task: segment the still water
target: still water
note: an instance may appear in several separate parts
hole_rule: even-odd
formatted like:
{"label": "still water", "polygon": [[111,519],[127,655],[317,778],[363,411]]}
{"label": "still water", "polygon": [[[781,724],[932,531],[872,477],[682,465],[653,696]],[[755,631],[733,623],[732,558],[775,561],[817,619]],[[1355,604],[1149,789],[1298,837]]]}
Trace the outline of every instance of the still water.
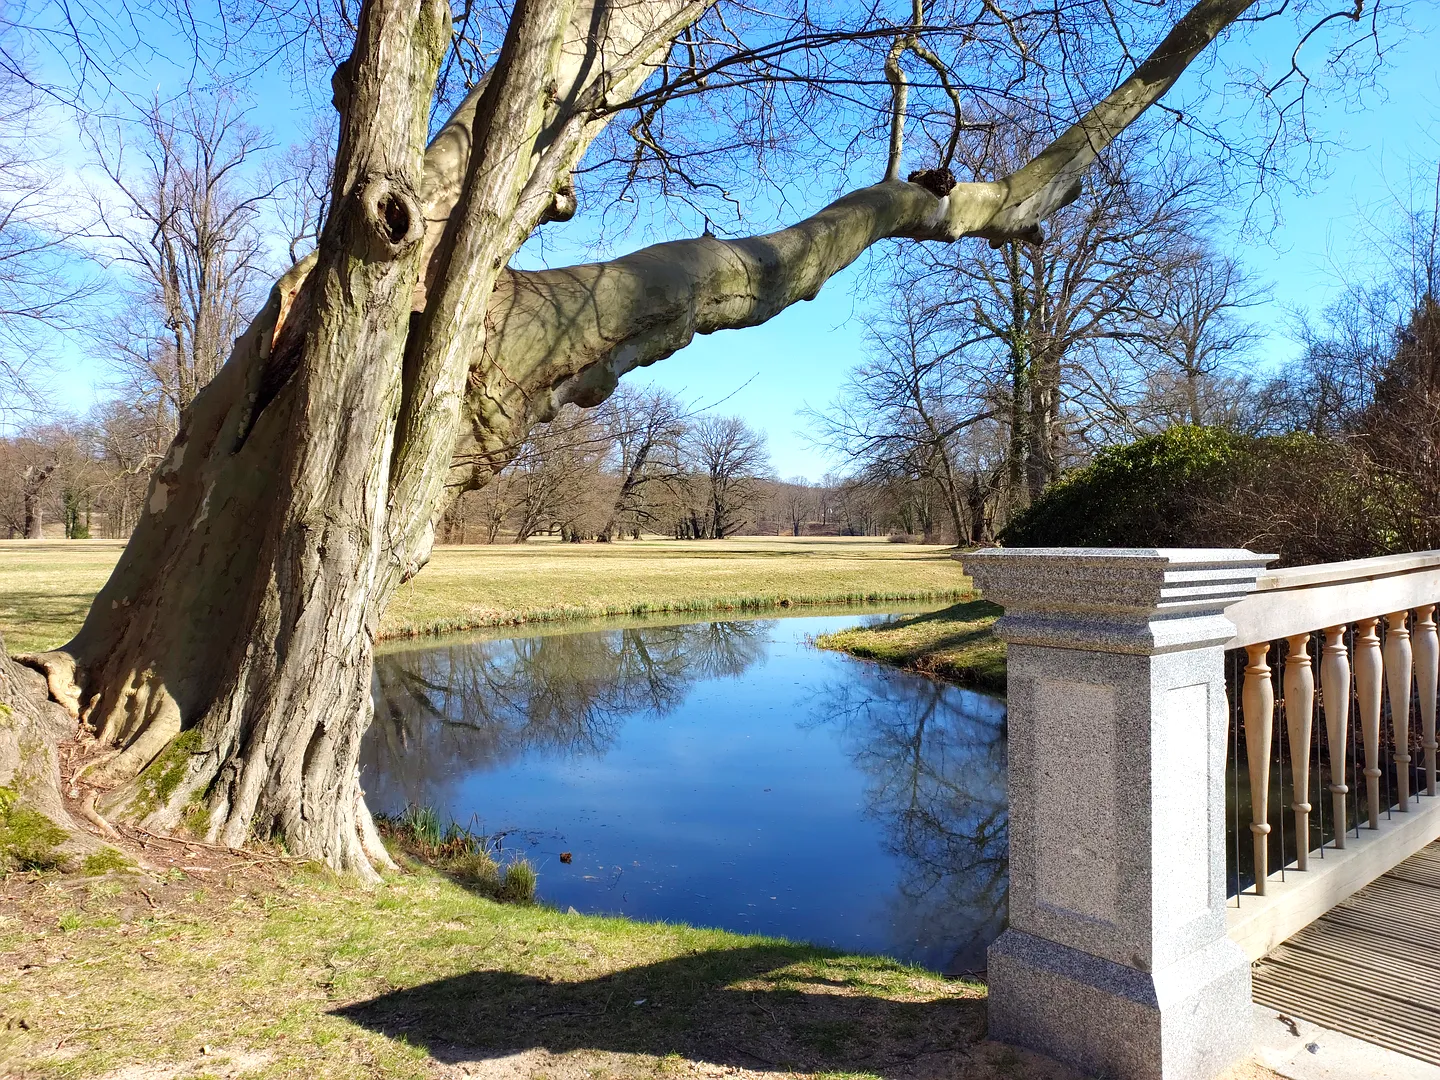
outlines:
{"label": "still water", "polygon": [[1005,704],[998,699],[813,648],[807,638],[861,621],[854,613],[542,633],[523,637],[476,639],[384,654],[375,663],[376,718],[363,753],[364,785],[373,809],[394,814],[413,802],[490,835],[501,834],[506,851],[521,850],[538,869],[540,899],[559,907],[783,936],[851,950],[883,953],[953,974],[983,968],[985,946],[1000,933],[1006,910]]}

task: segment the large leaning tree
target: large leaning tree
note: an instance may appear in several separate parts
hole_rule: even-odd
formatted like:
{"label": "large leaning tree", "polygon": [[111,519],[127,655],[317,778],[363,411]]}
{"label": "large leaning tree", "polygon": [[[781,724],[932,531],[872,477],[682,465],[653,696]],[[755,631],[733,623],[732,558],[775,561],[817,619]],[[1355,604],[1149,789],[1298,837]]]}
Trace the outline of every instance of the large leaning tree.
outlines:
{"label": "large leaning tree", "polygon": [[[759,324],[807,298],[879,240],[1037,242],[1046,217],[1076,196],[1079,177],[1111,141],[1169,90],[1191,62],[1257,0],[1199,0],[1181,14],[1151,53],[1030,161],[1012,174],[957,183],[945,167],[899,178],[906,81],[896,57],[924,54],[921,4],[909,29],[894,30],[885,68],[895,99],[887,176],[779,232],[730,241],[708,236],[656,245],[611,261],[527,273],[507,265],[538,225],[574,213],[573,170],[621,104],[633,99],[711,5],[705,0],[514,0],[497,55],[451,117],[429,138],[438,73],[452,38],[452,12],[445,0],[362,0],[355,19],[353,49],[332,78],[340,124],[327,217],[316,251],[284,274],[216,377],[183,412],[174,442],[152,481],[142,519],[78,634],[64,648],[24,659],[46,676],[50,698],[84,723],[91,755],[78,790],[94,793],[82,810],[93,823],[124,819],[162,830],[187,825],[214,842],[238,847],[257,836],[367,878],[391,863],[379,843],[359,787],[358,751],[371,717],[372,650],[379,619],[397,588],[423,568],[448,499],[499,469],[530,427],[570,402],[586,408],[604,401],[625,373],[674,353],[698,334]],[[689,71],[690,88],[699,90],[707,73]]]}

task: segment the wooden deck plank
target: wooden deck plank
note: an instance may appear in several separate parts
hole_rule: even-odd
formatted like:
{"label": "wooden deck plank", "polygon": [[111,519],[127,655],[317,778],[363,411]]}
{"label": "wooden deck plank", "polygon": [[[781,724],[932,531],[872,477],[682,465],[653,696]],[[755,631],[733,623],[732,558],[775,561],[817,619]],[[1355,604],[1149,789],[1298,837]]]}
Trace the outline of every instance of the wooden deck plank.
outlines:
{"label": "wooden deck plank", "polygon": [[1440,1066],[1440,845],[1439,841],[1428,846],[1287,940],[1253,965],[1255,1002],[1387,1048]]}

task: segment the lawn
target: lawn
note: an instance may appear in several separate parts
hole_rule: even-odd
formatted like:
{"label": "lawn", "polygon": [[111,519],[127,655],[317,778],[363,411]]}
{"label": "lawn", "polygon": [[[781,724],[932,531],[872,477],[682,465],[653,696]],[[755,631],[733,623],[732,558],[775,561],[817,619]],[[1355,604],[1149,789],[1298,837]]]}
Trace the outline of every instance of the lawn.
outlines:
{"label": "lawn", "polygon": [[[566,544],[542,540],[523,545],[438,547],[427,569],[400,590],[386,614],[381,636],[393,637],[530,622],[624,614],[707,612],[832,603],[954,599],[967,594],[969,582],[944,547],[890,543],[878,538],[808,538],[799,540],[743,537],[724,541],[628,540],[609,544]],[[78,628],[94,595],[103,584],[123,545],[118,541],[0,541],[0,629],[11,652],[35,651],[63,644]]]}
{"label": "lawn", "polygon": [[0,882],[0,1075],[38,1078],[329,1077],[660,1077],[693,1076],[883,1078],[917,1076],[1021,1079],[1074,1076],[1054,1063],[986,1042],[984,988],[887,960],[712,930],[567,914],[537,906],[499,905],[422,866],[367,890],[313,869],[259,858],[246,860],[152,839],[149,872],[119,870],[93,878],[15,874]]}
{"label": "lawn", "polygon": [[929,674],[964,685],[1000,694],[1006,691],[1005,645],[990,630],[1002,609],[983,600],[971,599],[934,612],[900,617],[878,626],[853,628],[817,637],[816,645]]}

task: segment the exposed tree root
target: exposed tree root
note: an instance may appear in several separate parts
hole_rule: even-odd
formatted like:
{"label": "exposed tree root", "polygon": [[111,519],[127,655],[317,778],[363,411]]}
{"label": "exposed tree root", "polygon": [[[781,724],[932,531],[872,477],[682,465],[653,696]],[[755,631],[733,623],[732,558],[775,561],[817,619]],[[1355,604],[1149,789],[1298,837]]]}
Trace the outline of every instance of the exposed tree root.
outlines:
{"label": "exposed tree root", "polygon": [[74,724],[64,709],[50,700],[45,681],[38,673],[9,659],[0,637],[0,794],[0,812],[9,824],[7,835],[16,836],[10,848],[0,848],[0,868],[10,865],[63,867],[103,848],[102,841],[73,819],[61,788],[60,746],[74,734]]}
{"label": "exposed tree root", "polygon": [[82,816],[107,836],[118,839],[119,834],[95,809],[96,792],[90,791],[83,796],[78,804]]}

